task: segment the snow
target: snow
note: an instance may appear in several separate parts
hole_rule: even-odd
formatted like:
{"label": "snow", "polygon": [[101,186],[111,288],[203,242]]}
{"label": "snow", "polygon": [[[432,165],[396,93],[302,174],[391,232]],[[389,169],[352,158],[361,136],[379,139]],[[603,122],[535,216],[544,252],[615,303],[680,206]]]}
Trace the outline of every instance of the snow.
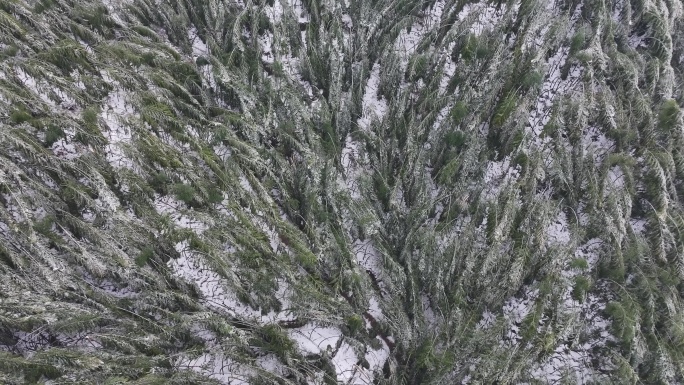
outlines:
{"label": "snow", "polygon": [[640,47],[647,47],[647,43],[644,41],[646,36],[647,35],[638,35],[634,34],[629,36],[628,40],[628,44],[632,49],[636,49]]}
{"label": "snow", "polygon": [[[548,137],[541,139],[541,134],[544,127],[550,120],[552,108],[559,96],[570,94],[580,82],[583,70],[579,65],[572,64],[565,79],[561,79],[561,72],[566,63],[569,53],[569,47],[561,47],[545,62],[546,70],[545,77],[541,87],[541,93],[538,97],[534,107],[530,113],[525,131],[533,138],[533,144],[537,146],[548,145],[552,139]],[[566,37],[571,38],[575,32],[574,24],[578,22],[583,4],[579,4],[570,19],[570,26],[566,33]],[[533,46],[539,46],[543,42],[551,26],[544,25],[533,40]],[[548,2],[547,12],[557,13],[553,2]],[[545,50],[541,49],[538,55],[542,54]],[[539,60],[540,56],[535,61]]]}
{"label": "snow", "polygon": [[169,215],[174,222],[176,226],[193,230],[195,233],[200,234],[208,228],[207,224],[200,220],[191,216],[192,211],[187,210],[182,214],[182,209],[185,204],[182,202],[169,195],[163,195],[155,194],[154,204],[156,211],[160,214],[165,215],[163,214]]}
{"label": "snow", "polygon": [[69,141],[68,139],[62,138],[52,144],[51,149],[56,156],[63,159],[68,160],[72,160],[77,158],[81,155],[80,150],[81,145],[77,147],[77,144]]}
{"label": "snow", "polygon": [[104,103],[101,116],[105,122],[108,129],[103,132],[108,141],[105,150],[107,159],[112,166],[117,167],[124,167],[134,169],[133,161],[126,157],[123,150],[125,146],[131,143],[132,139],[132,134],[130,128],[126,126],[126,119],[134,115],[133,107],[127,103],[127,93],[121,89],[114,89],[108,96]]}
{"label": "snow", "polygon": [[365,87],[362,104],[362,117],[358,119],[358,126],[363,130],[367,131],[370,127],[371,121],[376,120],[381,121],[386,114],[388,109],[387,101],[382,97],[378,98],[377,93],[378,93],[380,74],[380,65],[376,63],[373,66],[368,80]]}
{"label": "snow", "polygon": [[470,25],[469,30],[472,33],[479,36],[487,30],[492,30],[501,19],[506,11],[506,7],[502,6],[498,11],[496,5],[492,4],[488,4],[484,2],[472,3],[465,4],[458,16],[458,19]]}
{"label": "snow", "polygon": [[[577,383],[599,382],[600,374],[594,369],[596,356],[594,352],[597,347],[605,346],[606,342],[614,341],[608,330],[611,323],[601,315],[605,307],[605,300],[590,293],[582,307],[578,310],[578,314],[586,328],[583,333],[591,338],[583,342],[572,336],[572,330],[565,331],[565,334],[550,357],[539,363],[530,370],[532,377],[547,383],[553,383],[560,380],[563,375],[568,375]],[[564,338],[568,343],[563,343]]]}
{"label": "snow", "polygon": [[578,247],[575,252],[575,258],[581,258],[587,261],[588,266],[588,270],[593,270],[596,266],[598,262],[599,258],[599,251],[603,245],[603,241],[597,238],[593,238],[588,241],[584,244]]}
{"label": "snow", "polygon": [[63,90],[57,87],[50,85],[46,80],[39,80],[26,73],[21,67],[15,67],[15,71],[17,76],[24,86],[39,97],[45,103],[52,108],[57,109],[58,105],[56,104],[55,99],[59,101],[62,108],[73,108],[77,106],[75,99],[69,95]]}
{"label": "snow", "polygon": [[[568,75],[565,80],[561,79],[561,72],[569,53],[569,47],[562,47],[551,57],[547,60],[547,74],[541,88],[541,93],[537,100],[534,108],[529,115],[528,122],[526,129],[528,133],[532,133],[535,138],[535,143],[540,146],[543,142],[540,136],[544,127],[550,120],[550,113],[554,103],[558,96],[567,94],[577,85],[582,72],[580,68],[573,65],[570,70]],[[547,137],[547,141],[551,140]]]}
{"label": "snow", "polygon": [[[559,311],[580,321],[576,327],[581,327],[585,330],[567,329],[557,336],[559,342],[554,352],[544,361],[537,364],[531,371],[533,378],[550,382],[557,381],[564,375],[569,375],[578,383],[585,383],[596,380],[598,375],[594,369],[595,365],[593,361],[595,357],[594,349],[598,346],[605,346],[606,343],[615,339],[609,333],[610,322],[602,316],[608,299],[591,292],[587,293],[585,300],[581,304],[571,296],[575,277],[586,274],[583,269],[572,269],[568,266],[562,273],[566,287],[559,305]],[[588,265],[587,272],[595,269],[599,259],[599,254],[603,244],[602,240],[595,238],[576,248],[573,257],[586,260]],[[582,334],[589,338],[580,343],[575,336]]]}
{"label": "snow", "polygon": [[288,0],[289,6],[293,7],[293,11],[295,15],[296,18],[297,16],[298,23],[307,23],[309,20],[308,16],[302,6],[302,0]]}
{"label": "snow", "polygon": [[555,220],[550,225],[547,229],[547,243],[550,245],[564,245],[571,241],[570,235],[569,228],[567,220],[565,213],[561,212],[557,215]]}
{"label": "snow", "polygon": [[520,297],[513,297],[508,299],[505,303],[502,310],[504,319],[507,321],[509,327],[505,335],[506,338],[510,344],[516,344],[520,342],[522,338],[519,333],[520,331],[519,327],[524,319],[531,311],[539,295],[539,289],[529,289]]}
{"label": "snow", "polygon": [[186,355],[182,355],[174,361],[174,365],[177,370],[192,370],[207,375],[211,378],[215,379],[224,384],[235,385],[249,385],[251,377],[255,374],[253,370],[227,357],[220,353],[210,354],[212,353],[205,353],[193,358]]}
{"label": "snow", "polygon": [[339,383],[359,385],[368,384],[372,384],[372,378],[364,378],[358,370],[360,367],[356,365],[358,358],[352,347],[344,341],[340,346],[336,355],[331,359],[335,368],[337,377]]}
{"label": "snow", "polygon": [[358,264],[367,271],[369,271],[374,274],[378,281],[380,288],[384,290],[385,285],[382,280],[383,275],[382,262],[376,250],[372,244],[372,241],[368,240],[362,241],[357,239],[352,246],[354,252],[357,259]]}
{"label": "snow", "polygon": [[191,27],[187,32],[188,38],[192,45],[192,57],[194,61],[201,56],[208,56],[209,50],[207,46],[198,35],[198,31],[195,27]]}
{"label": "snow", "polygon": [[349,30],[350,29],[353,27],[353,22],[351,18],[348,14],[343,14],[341,18],[341,20]]}
{"label": "snow", "polygon": [[448,84],[455,74],[456,69],[456,65],[451,58],[451,53],[455,44],[452,42],[444,49],[442,54],[446,59],[445,66],[444,64],[442,78],[440,79],[439,90],[439,96],[443,95],[446,91]]}
{"label": "snow", "polygon": [[380,370],[389,356],[389,348],[380,338],[376,337],[381,346],[379,349],[368,348],[365,354],[365,358],[369,364],[369,369],[365,369],[357,365],[359,358],[353,347],[343,340],[342,332],[338,328],[320,326],[314,323],[309,323],[300,328],[289,330],[288,334],[297,344],[298,348],[304,353],[313,354],[321,354],[325,351],[332,355],[331,360],[335,368],[338,383],[366,385],[373,384],[374,373]]}
{"label": "snow", "polygon": [[[87,332],[71,333],[58,333],[54,334],[39,329],[29,333],[22,331],[12,333],[13,338],[18,341],[14,346],[0,345],[0,350],[11,351],[16,351],[25,357],[29,358],[39,351],[45,350],[57,343],[66,348],[74,348],[91,352],[102,347],[101,343],[97,339],[96,335]],[[49,324],[58,321],[50,316],[46,320]],[[52,340],[53,336],[56,342]]]}
{"label": "snow", "polygon": [[424,316],[428,326],[433,327],[437,326],[437,318],[433,309],[431,305],[430,298],[425,294],[421,294],[420,299],[421,297],[421,302]]}
{"label": "snow", "polygon": [[622,170],[619,166],[612,166],[608,171],[607,178],[606,180],[607,184],[610,188],[618,190],[618,191],[623,189],[625,185],[625,176]]}
{"label": "snow", "polygon": [[269,19],[272,25],[274,25],[280,22],[284,11],[280,0],[274,0],[273,6],[269,5],[264,6],[265,13]]}
{"label": "snow", "polygon": [[268,31],[268,32],[258,38],[261,48],[262,52],[261,57],[262,61],[266,63],[274,63],[274,55],[272,51],[272,46],[274,37],[272,32]]}
{"label": "snow", "polygon": [[490,162],[487,166],[484,178],[484,182],[487,187],[483,193],[484,199],[490,200],[496,198],[503,187],[516,182],[520,175],[520,170],[519,166],[511,167],[511,161],[510,156],[506,156],[503,160]]}
{"label": "snow", "polygon": [[299,70],[300,66],[300,59],[294,56],[290,52],[290,54],[281,55],[279,60],[282,65],[285,72],[290,78],[298,82],[302,87],[306,93],[310,98],[313,98],[313,90],[310,83],[308,81],[304,81],[301,75]]}
{"label": "snow", "polygon": [[432,5],[423,19],[413,24],[410,28],[402,29],[400,32],[394,45],[395,50],[402,60],[401,67],[405,71],[410,56],[414,54],[421,41],[427,32],[439,26],[445,4],[445,0],[439,0]]}
{"label": "snow", "polygon": [[285,310],[277,313],[272,311],[263,316],[261,311],[253,309],[247,305],[242,304],[234,293],[228,289],[227,282],[207,266],[200,256],[193,253],[189,250],[187,240],[176,244],[176,250],[180,252],[180,257],[169,261],[170,268],[179,276],[198,285],[204,301],[212,308],[240,318],[246,318],[262,324],[284,321],[292,321],[293,319],[287,309],[289,306],[286,299],[287,285],[284,281],[279,282],[279,289],[273,296],[281,301]]}
{"label": "snow", "polygon": [[285,373],[283,366],[275,355],[271,354],[266,355],[258,357],[256,360],[257,365],[263,369],[268,372],[276,375],[283,376]]}
{"label": "snow", "polygon": [[372,296],[369,301],[368,314],[372,316],[376,321],[380,321],[384,319],[384,315],[381,309],[378,301],[376,297]]}
{"label": "snow", "polygon": [[251,186],[251,185],[248,180],[244,175],[240,175],[239,181],[242,188],[248,192],[253,194],[255,192],[254,191]]}
{"label": "snow", "polygon": [[280,244],[279,236],[273,227],[270,227],[263,219],[259,218],[253,218],[253,220],[258,226],[266,235],[269,240],[269,244],[274,252],[277,252]]}
{"label": "snow", "polygon": [[288,330],[289,337],[296,342],[300,350],[305,353],[318,354],[327,349],[335,349],[336,346],[340,338],[342,338],[342,333],[338,328],[332,327],[323,327],[313,323],[308,323],[300,328]]}
{"label": "snow", "polygon": [[383,366],[389,357],[390,353],[390,349],[388,345],[380,337],[376,337],[376,341],[381,342],[381,347],[378,349],[369,349],[365,355],[365,359],[369,362],[369,371],[377,371],[381,370]]}
{"label": "snow", "polygon": [[496,321],[496,315],[490,311],[489,310],[485,310],[482,315],[482,319],[480,320],[476,326],[476,330],[488,329],[489,327],[493,326],[495,321]]}
{"label": "snow", "polygon": [[118,298],[133,298],[139,296],[132,288],[128,287],[121,287],[121,285],[111,281],[107,279],[96,279],[90,274],[84,271],[83,276],[83,280],[90,285],[96,288],[113,297]]}
{"label": "snow", "polygon": [[228,147],[224,145],[217,145],[213,147],[214,154],[222,161],[225,162],[231,157],[232,153],[231,149]]}
{"label": "snow", "polygon": [[26,73],[22,68],[16,67],[15,69],[17,77],[21,80],[25,87],[37,95],[47,104],[51,107],[55,109],[56,105],[48,95],[42,91],[38,80],[31,76]]}
{"label": "snow", "polygon": [[360,144],[348,136],[345,142],[345,146],[342,150],[341,155],[341,161],[344,180],[337,183],[346,191],[348,191],[353,199],[359,199],[361,196],[358,181],[362,173],[362,169],[359,164],[361,159]]}
{"label": "snow", "polygon": [[646,224],[646,220],[640,219],[630,219],[630,225],[633,230],[636,234],[644,235],[645,234]]}
{"label": "snow", "polygon": [[594,160],[595,165],[598,167],[614,147],[614,143],[611,139],[607,138],[603,132],[597,126],[589,126],[584,132],[582,138],[582,147],[585,154],[591,155]]}

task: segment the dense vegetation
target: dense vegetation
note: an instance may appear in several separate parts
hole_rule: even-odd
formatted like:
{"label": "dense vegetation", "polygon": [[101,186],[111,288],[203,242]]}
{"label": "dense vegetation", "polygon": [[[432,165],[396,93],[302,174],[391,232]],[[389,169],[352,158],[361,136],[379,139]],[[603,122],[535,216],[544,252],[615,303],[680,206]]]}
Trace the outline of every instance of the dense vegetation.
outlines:
{"label": "dense vegetation", "polygon": [[0,383],[166,384],[171,383],[290,384],[538,384],[555,383],[674,384],[684,378],[684,21],[680,0],[512,0],[508,1],[316,0],[0,0]]}

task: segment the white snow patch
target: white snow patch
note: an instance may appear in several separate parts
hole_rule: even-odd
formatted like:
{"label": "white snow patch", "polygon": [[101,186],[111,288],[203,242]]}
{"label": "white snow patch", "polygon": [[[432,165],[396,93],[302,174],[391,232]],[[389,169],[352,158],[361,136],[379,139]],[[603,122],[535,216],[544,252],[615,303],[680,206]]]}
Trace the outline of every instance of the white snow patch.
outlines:
{"label": "white snow patch", "polygon": [[567,244],[570,240],[570,233],[568,224],[567,219],[565,213],[560,212],[554,221],[549,226],[546,231],[547,239],[547,243],[551,245],[553,244],[562,245]]}
{"label": "white snow patch", "polygon": [[433,309],[431,305],[430,298],[424,294],[420,295],[423,313],[428,326],[434,327],[437,323],[437,318]]}
{"label": "white snow patch", "polygon": [[283,14],[284,10],[281,3],[281,0],[274,0],[273,6],[267,5],[264,7],[264,11],[267,16],[272,24],[274,25],[280,22]]}
{"label": "white snow patch", "polygon": [[372,244],[372,241],[367,239],[366,241],[356,240],[352,246],[357,259],[358,264],[366,270],[372,273],[378,281],[378,284],[382,290],[385,288],[382,277],[383,277],[382,261],[376,250]]}
{"label": "white snow patch", "polygon": [[501,19],[506,11],[506,7],[502,6],[497,11],[497,6],[494,4],[489,4],[485,2],[481,2],[477,3],[469,3],[464,6],[458,16],[458,20],[462,21],[466,23],[470,23],[469,32],[478,36],[487,30],[492,30]]}
{"label": "white snow patch", "polygon": [[410,56],[414,54],[417,48],[425,34],[432,29],[439,26],[444,8],[445,4],[445,0],[439,0],[432,5],[423,19],[415,23],[408,28],[401,30],[394,45],[395,50],[401,59],[401,69],[405,70]]}
{"label": "white snow patch", "polygon": [[456,69],[456,65],[451,58],[451,53],[455,44],[456,43],[450,43],[448,47],[444,49],[443,55],[447,58],[446,62],[443,68],[443,74],[440,80],[439,89],[439,96],[443,95],[446,91],[448,85],[451,80],[455,74]]}
{"label": "white snow patch", "polygon": [[538,288],[533,290],[529,290],[521,297],[513,297],[508,299],[503,306],[503,318],[507,321],[509,328],[505,335],[509,342],[516,345],[522,338],[519,333],[520,331],[519,327],[524,318],[529,314],[539,294]]}
{"label": "white snow patch", "polygon": [[186,210],[184,214],[183,209],[185,204],[171,196],[167,195],[164,196],[155,194],[154,205],[157,212],[163,215],[166,214],[173,220],[176,226],[193,230],[195,233],[200,234],[208,228],[207,224],[200,220],[191,216],[192,210]]}
{"label": "white snow patch", "polygon": [[614,147],[614,143],[611,139],[607,138],[603,132],[598,127],[590,126],[584,131],[582,138],[582,146],[584,153],[592,156],[595,164],[598,167],[606,156],[609,154]]}
{"label": "white snow patch", "polygon": [[285,371],[282,364],[274,354],[270,354],[256,358],[256,363],[263,369],[270,373],[281,376],[285,374]]}
{"label": "white snow patch", "polygon": [[109,143],[105,146],[106,158],[112,166],[121,167],[134,168],[132,161],[126,157],[123,150],[125,146],[131,143],[132,139],[132,134],[130,129],[126,124],[126,119],[134,114],[133,107],[126,102],[127,95],[125,91],[118,89],[109,94],[103,106],[102,117],[109,129],[103,132]]}
{"label": "white snow patch", "polygon": [[478,330],[487,329],[493,325],[496,319],[496,315],[490,311],[489,310],[485,310],[482,315],[482,319],[480,320],[476,326],[476,330]]}
{"label": "white snow patch", "polygon": [[490,162],[487,167],[484,178],[484,182],[487,187],[486,191],[484,191],[484,199],[494,199],[505,185],[516,182],[520,175],[520,170],[519,166],[511,167],[511,161],[510,156],[506,156],[503,160]]}
{"label": "white snow patch", "polygon": [[250,319],[263,324],[281,321],[292,321],[286,297],[288,287],[285,282],[279,281],[279,290],[273,295],[283,303],[284,310],[277,313],[272,311],[263,316],[261,312],[241,303],[233,292],[229,291],[225,280],[207,266],[198,255],[194,255],[189,249],[187,240],[175,245],[180,254],[180,258],[169,260],[169,265],[177,275],[191,282],[195,282],[198,286],[206,303],[211,307],[228,313],[234,316]]}
{"label": "white snow patch", "polygon": [[343,341],[332,360],[333,364],[335,368],[337,377],[339,383],[358,385],[372,384],[372,378],[364,372],[362,368],[356,364],[358,362],[358,358],[352,346]]}
{"label": "white snow patch", "polygon": [[375,338],[382,344],[380,349],[369,349],[365,355],[365,359],[369,362],[369,367],[368,371],[372,372],[376,372],[381,371],[384,364],[389,357],[390,351],[389,347],[381,338],[377,337]]}
{"label": "white snow patch", "polygon": [[323,327],[312,323],[308,323],[304,326],[296,329],[292,329],[288,331],[289,337],[296,342],[299,348],[303,353],[318,354],[327,349],[334,350],[339,340],[343,336],[341,331],[337,328],[333,327]]}
{"label": "white snow patch", "polygon": [[630,225],[633,231],[637,234],[643,235],[645,234],[646,224],[646,220],[642,219],[630,219]]}
{"label": "white snow patch", "polygon": [[644,40],[645,40],[646,35],[637,35],[635,34],[628,37],[628,44],[631,48],[636,50],[637,48],[642,47],[647,47],[647,45]]}
{"label": "white snow patch", "polygon": [[187,32],[188,38],[192,45],[192,57],[194,61],[200,56],[208,56],[209,50],[205,42],[203,42],[199,35],[197,30],[195,27],[191,27]]}
{"label": "white snow patch", "polygon": [[260,44],[262,53],[261,54],[261,58],[263,62],[268,63],[274,63],[274,55],[272,51],[273,36],[272,32],[268,31],[268,32],[258,38]]}
{"label": "white snow patch", "polygon": [[382,97],[378,99],[377,94],[379,86],[380,74],[380,66],[376,62],[373,66],[368,80],[365,87],[362,104],[362,117],[358,119],[358,126],[364,130],[368,130],[373,119],[382,120],[387,113],[388,107],[386,100]]}
{"label": "white snow patch", "polygon": [[192,370],[204,374],[225,384],[236,385],[249,385],[251,376],[255,374],[253,370],[225,356],[221,353],[205,353],[193,359],[185,355],[180,356],[174,363],[175,368],[179,370]]}
{"label": "white snow patch", "polygon": [[[51,149],[55,155],[63,159],[72,160],[78,158],[81,154],[78,148],[76,143],[72,142],[65,138],[61,138],[52,145]],[[83,146],[78,146],[79,147]]]}
{"label": "white snow patch", "polygon": [[344,190],[348,191],[353,199],[359,199],[361,197],[358,179],[360,178],[362,172],[360,163],[361,159],[360,144],[348,136],[345,142],[345,146],[342,150],[341,155],[341,163],[343,170],[343,181],[339,181],[338,183]]}
{"label": "white snow patch", "polygon": [[381,309],[378,301],[375,297],[371,297],[369,301],[368,314],[372,316],[375,320],[380,321],[384,319],[384,315]]}
{"label": "white snow patch", "polygon": [[215,154],[221,161],[225,162],[231,157],[232,153],[231,149],[228,147],[224,145],[217,145],[213,147],[213,149]]}
{"label": "white snow patch", "polygon": [[37,95],[47,104],[52,107],[56,107],[56,104],[54,102],[47,94],[44,90],[46,87],[41,85],[39,81],[25,72],[22,68],[16,67],[15,69],[17,76],[22,82],[24,86]]}
{"label": "white snow patch", "polygon": [[535,107],[531,112],[528,119],[527,132],[533,134],[535,144],[540,145],[552,139],[547,137],[545,142],[540,136],[545,125],[549,123],[551,110],[554,103],[558,95],[563,95],[569,93],[578,83],[582,72],[580,67],[573,65],[564,81],[561,77],[561,72],[569,53],[569,47],[561,47],[547,62],[547,74],[541,88],[541,94],[537,99]]}
{"label": "white snow patch", "polygon": [[242,188],[248,192],[253,193],[254,193],[254,191],[251,186],[251,185],[248,180],[244,175],[240,175],[239,181]]}

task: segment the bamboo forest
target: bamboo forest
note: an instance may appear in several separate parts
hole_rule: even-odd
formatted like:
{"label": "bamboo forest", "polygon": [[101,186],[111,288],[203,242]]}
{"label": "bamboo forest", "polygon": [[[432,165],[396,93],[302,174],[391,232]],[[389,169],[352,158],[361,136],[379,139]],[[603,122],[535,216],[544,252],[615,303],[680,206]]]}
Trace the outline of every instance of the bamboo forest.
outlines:
{"label": "bamboo forest", "polygon": [[0,384],[188,384],[323,385],[684,384],[684,2],[675,0],[0,0]]}

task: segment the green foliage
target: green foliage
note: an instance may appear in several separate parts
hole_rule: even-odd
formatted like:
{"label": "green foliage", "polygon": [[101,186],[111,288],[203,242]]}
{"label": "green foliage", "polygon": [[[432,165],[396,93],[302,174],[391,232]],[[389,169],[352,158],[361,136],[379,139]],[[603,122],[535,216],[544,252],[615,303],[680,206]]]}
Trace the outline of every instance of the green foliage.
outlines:
{"label": "green foliage", "polygon": [[[35,349],[0,356],[0,383],[70,382],[83,383],[217,383],[215,369],[229,362],[231,373],[251,373],[250,384],[339,382],[334,363],[351,362],[346,382],[453,384],[468,378],[481,384],[544,382],[535,373],[548,362],[558,374],[579,369],[597,383],[671,383],[682,376],[682,200],[681,72],[676,65],[684,45],[681,15],[660,2],[607,7],[600,3],[557,2],[542,10],[535,2],[488,4],[444,3],[439,19],[431,2],[357,2],[335,10],[316,0],[273,12],[274,2],[156,2],[148,0],[102,4],[53,0],[0,2],[0,232],[0,308],[0,345],[16,346],[19,336],[31,336]],[[326,328],[338,343],[316,354],[300,348],[291,338],[313,325]],[[102,113],[116,116],[126,134],[105,140]],[[571,356],[589,356],[577,369],[548,358],[561,347]],[[364,320],[371,297],[382,301],[383,318]],[[604,314],[612,322],[607,338],[595,312],[610,298]],[[382,348],[390,359],[373,368],[365,357]],[[199,35],[209,50],[198,57],[187,37]],[[599,256],[572,258],[599,241]],[[509,316],[510,305],[529,309],[522,321]],[[571,307],[564,299],[568,289],[575,300],[593,303]],[[170,194],[185,204],[172,204],[158,196]],[[368,75],[379,72],[378,89]],[[64,137],[67,150],[53,144]],[[576,380],[566,373],[561,382]]]}
{"label": "green foliage", "polygon": [[412,81],[416,81],[421,78],[424,78],[429,68],[429,57],[426,55],[420,55],[415,57],[412,61],[412,65],[410,66],[411,72],[411,76],[408,78]]}
{"label": "green foliage", "polygon": [[450,115],[451,119],[454,124],[460,124],[467,115],[468,113],[467,105],[462,101],[458,101],[451,110]]}
{"label": "green foliage", "polygon": [[180,184],[175,184],[170,188],[176,198],[177,199],[187,204],[191,204],[195,198],[196,191],[191,185],[179,183]]}
{"label": "green foliage", "polygon": [[493,117],[492,124],[496,127],[500,127],[504,125],[515,110],[517,106],[518,101],[516,95],[511,93],[501,100],[496,109]]}
{"label": "green foliage", "polygon": [[40,221],[36,221],[33,226],[33,230],[47,237],[49,237],[52,233],[55,218],[52,216],[47,216]]}
{"label": "green foliage", "polygon": [[94,107],[89,107],[83,110],[81,118],[84,124],[79,129],[77,133],[74,137],[74,140],[78,141],[86,145],[91,144],[101,146],[105,144],[106,140],[99,129],[98,122],[98,109]]}
{"label": "green foliage", "polygon": [[627,349],[631,344],[636,332],[634,323],[638,314],[631,303],[624,304],[617,302],[610,302],[606,307],[606,313],[613,321],[613,327],[615,335],[619,338],[625,349]]}
{"label": "green foliage", "polygon": [[452,148],[461,149],[465,144],[467,140],[466,136],[463,132],[459,131],[451,131],[447,132],[444,138],[444,141],[448,147]]}
{"label": "green foliage", "polygon": [[348,317],[346,322],[351,334],[354,334],[361,330],[362,330],[364,323],[362,317],[357,314],[355,314],[349,317]]}
{"label": "green foliage", "polygon": [[223,198],[223,194],[221,190],[215,187],[211,187],[208,189],[207,202],[207,203],[212,204],[218,203],[222,202]]}
{"label": "green foliage", "polygon": [[574,269],[583,270],[585,270],[589,268],[589,266],[587,260],[583,258],[573,258],[570,262],[570,267]]}
{"label": "green foliage", "polygon": [[576,32],[573,36],[571,40],[569,52],[570,57],[571,56],[578,52],[583,48],[585,43],[586,37],[584,30],[580,29],[580,30]]}
{"label": "green foliage", "polygon": [[152,247],[148,246],[141,250],[137,257],[135,258],[135,262],[137,266],[141,267],[146,265],[149,259],[153,257],[154,255],[154,250]]}
{"label": "green foliage", "polygon": [[680,114],[680,108],[675,100],[671,99],[665,101],[661,106],[658,118],[658,122],[659,126],[663,131],[667,132],[671,132],[674,128],[678,121],[678,118]]}
{"label": "green foliage", "polygon": [[164,195],[168,194],[168,188],[171,182],[171,180],[167,174],[163,171],[154,173],[151,177],[149,182],[151,187],[158,193]]}
{"label": "green foliage", "polygon": [[478,56],[479,44],[479,40],[477,36],[470,34],[465,37],[460,53],[462,58],[467,61],[472,60]]}
{"label": "green foliage", "polygon": [[264,349],[265,351],[273,353],[283,359],[293,354],[295,346],[295,342],[291,340],[283,330],[276,325],[271,325],[262,326],[257,332],[259,339],[254,341],[256,345]]}
{"label": "green foliage", "polygon": [[45,138],[44,142],[46,147],[50,147],[56,142],[61,139],[65,137],[65,134],[62,129],[57,126],[53,124],[49,124],[45,133]]}
{"label": "green foliage", "polygon": [[574,299],[580,302],[583,302],[586,294],[589,290],[591,284],[589,279],[583,276],[575,277],[572,295]]}
{"label": "green foliage", "polygon": [[523,87],[526,89],[539,87],[543,83],[544,77],[543,79],[543,74],[538,71],[531,71],[526,73],[523,77],[522,82]]}
{"label": "green foliage", "polygon": [[14,109],[10,114],[10,121],[14,124],[19,124],[30,121],[33,118],[31,114],[25,110],[21,109]]}

